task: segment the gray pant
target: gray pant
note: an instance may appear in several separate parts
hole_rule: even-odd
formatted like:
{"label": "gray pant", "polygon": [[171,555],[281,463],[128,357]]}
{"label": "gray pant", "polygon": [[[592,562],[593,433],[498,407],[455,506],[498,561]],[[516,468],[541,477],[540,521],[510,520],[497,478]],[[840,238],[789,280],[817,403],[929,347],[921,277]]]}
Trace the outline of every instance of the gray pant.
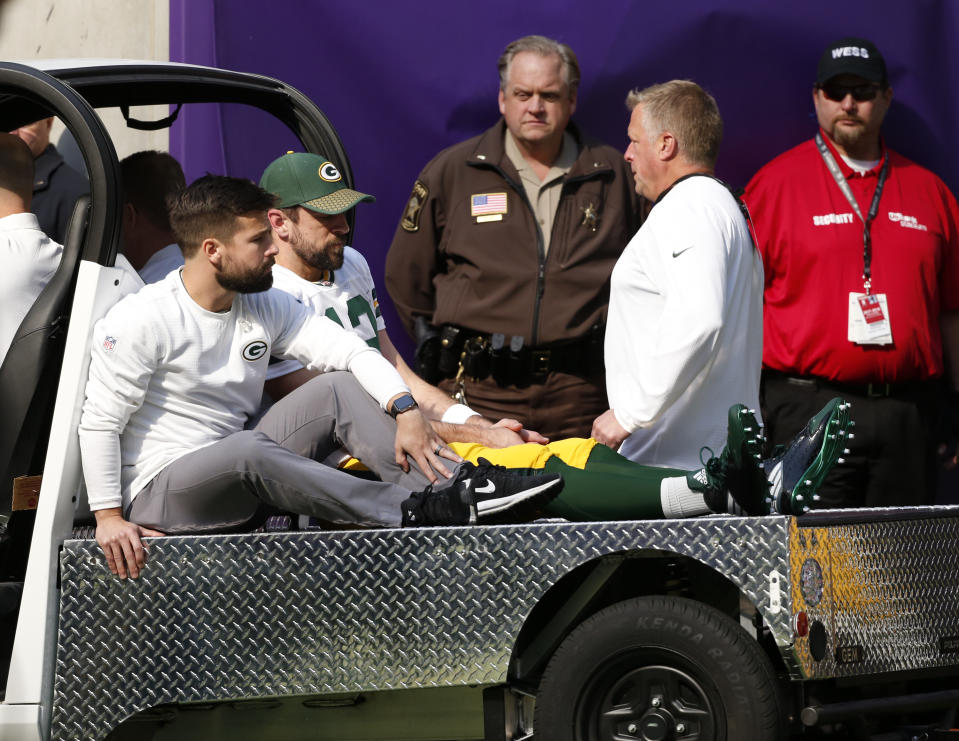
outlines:
{"label": "gray pant", "polygon": [[[429,480],[412,464],[407,474],[394,461],[395,423],[347,372],[336,372],[319,375],[276,403],[253,429],[234,433],[211,445],[185,455],[166,466],[134,499],[127,514],[130,521],[168,533],[203,532],[236,528],[250,521],[264,503],[285,511],[314,516],[332,524],[372,526],[399,526],[401,519],[400,503],[413,491],[425,489]],[[383,480],[367,481],[318,463],[342,445]]]}

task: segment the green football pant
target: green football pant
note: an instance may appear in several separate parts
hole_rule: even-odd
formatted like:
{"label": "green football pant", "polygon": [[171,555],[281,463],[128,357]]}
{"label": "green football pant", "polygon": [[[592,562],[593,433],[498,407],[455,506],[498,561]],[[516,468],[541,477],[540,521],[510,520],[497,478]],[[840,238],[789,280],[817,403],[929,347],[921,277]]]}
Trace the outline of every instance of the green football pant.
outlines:
{"label": "green football pant", "polygon": [[686,476],[688,472],[676,469],[645,466],[629,460],[604,445],[598,444],[591,451],[584,470],[569,466],[557,456],[550,457],[544,467],[543,471],[562,474],[565,484],[562,492],[548,507],[548,514],[576,521],[595,521],[641,519],[660,519],[664,517],[660,492],[662,479]]}

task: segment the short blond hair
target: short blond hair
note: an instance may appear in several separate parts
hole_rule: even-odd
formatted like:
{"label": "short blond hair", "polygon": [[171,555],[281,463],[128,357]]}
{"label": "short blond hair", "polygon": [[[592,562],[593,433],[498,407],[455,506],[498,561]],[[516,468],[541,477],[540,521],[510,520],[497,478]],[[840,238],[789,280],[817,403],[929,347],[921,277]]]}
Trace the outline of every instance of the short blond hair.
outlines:
{"label": "short blond hair", "polygon": [[639,105],[643,106],[642,112],[643,126],[649,137],[654,139],[667,130],[676,137],[681,155],[690,163],[713,168],[717,159],[723,132],[723,124],[715,99],[697,84],[689,80],[673,80],[668,82],[630,91],[626,100],[627,107],[632,110]]}

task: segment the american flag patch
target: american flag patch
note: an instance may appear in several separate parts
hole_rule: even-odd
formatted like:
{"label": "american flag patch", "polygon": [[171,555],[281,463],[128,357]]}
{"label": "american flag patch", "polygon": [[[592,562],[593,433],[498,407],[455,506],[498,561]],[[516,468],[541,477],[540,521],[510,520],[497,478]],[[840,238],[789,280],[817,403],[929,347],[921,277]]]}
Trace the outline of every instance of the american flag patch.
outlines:
{"label": "american flag patch", "polygon": [[475,194],[471,196],[471,216],[475,216],[489,214],[502,214],[507,213],[507,194],[504,192],[497,193]]}
{"label": "american flag patch", "polygon": [[118,340],[112,336],[106,336],[103,341],[103,346],[104,350],[109,351],[113,351]]}

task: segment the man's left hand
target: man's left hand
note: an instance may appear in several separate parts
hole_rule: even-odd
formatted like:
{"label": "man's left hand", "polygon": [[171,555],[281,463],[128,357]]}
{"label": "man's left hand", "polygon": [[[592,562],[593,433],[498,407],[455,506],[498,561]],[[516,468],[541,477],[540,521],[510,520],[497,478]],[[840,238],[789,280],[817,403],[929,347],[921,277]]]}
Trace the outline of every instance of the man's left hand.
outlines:
{"label": "man's left hand", "polygon": [[395,439],[395,462],[406,472],[410,471],[408,457],[413,460],[432,483],[438,482],[437,474],[448,479],[451,474],[443,462],[443,458],[458,463],[463,459],[446,446],[444,441],[437,436],[430,424],[417,408],[397,415],[397,429]]}
{"label": "man's left hand", "polygon": [[623,428],[615,417],[613,410],[609,409],[596,419],[593,424],[591,433],[591,437],[598,442],[607,446],[614,450],[631,434]]}

